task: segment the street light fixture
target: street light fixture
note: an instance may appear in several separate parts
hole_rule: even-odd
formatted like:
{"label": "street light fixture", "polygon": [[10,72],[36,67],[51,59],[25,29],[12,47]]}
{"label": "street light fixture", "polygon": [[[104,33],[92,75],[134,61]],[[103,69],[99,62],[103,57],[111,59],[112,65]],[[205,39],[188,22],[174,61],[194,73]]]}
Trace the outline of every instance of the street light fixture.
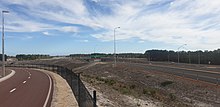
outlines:
{"label": "street light fixture", "polygon": [[115,33],[116,29],[119,29],[121,27],[117,27],[115,28],[114,29],[114,67],[116,67],[116,40]]}
{"label": "street light fixture", "polygon": [[178,48],[178,53],[177,51],[178,57],[178,64],[179,62],[179,49],[184,46],[188,44],[184,44],[179,47]]}
{"label": "street light fixture", "polygon": [[9,11],[4,11],[3,9],[2,14],[2,68],[3,76],[5,76],[5,61],[4,48],[4,13],[9,13]]}

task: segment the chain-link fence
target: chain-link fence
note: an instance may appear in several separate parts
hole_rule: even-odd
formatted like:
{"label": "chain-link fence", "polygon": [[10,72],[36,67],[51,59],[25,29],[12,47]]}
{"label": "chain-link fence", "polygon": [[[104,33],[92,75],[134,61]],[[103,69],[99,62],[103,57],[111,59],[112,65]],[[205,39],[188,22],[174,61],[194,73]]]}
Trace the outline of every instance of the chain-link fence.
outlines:
{"label": "chain-link fence", "polygon": [[78,103],[79,107],[96,107],[96,91],[93,91],[93,97],[92,97],[83,83],[80,78],[80,74],[77,74],[75,73],[70,69],[60,66],[53,65],[39,64],[30,65],[25,64],[21,64],[19,65],[5,65],[8,67],[18,67],[31,68],[35,68],[47,70],[51,71],[58,74],[65,79],[71,88]]}

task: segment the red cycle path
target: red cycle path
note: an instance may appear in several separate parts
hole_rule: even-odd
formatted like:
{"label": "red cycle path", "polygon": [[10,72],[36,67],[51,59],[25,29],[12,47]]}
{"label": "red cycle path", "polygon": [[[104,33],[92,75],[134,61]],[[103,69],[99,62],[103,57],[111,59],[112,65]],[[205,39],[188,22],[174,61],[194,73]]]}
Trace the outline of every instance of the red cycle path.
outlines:
{"label": "red cycle path", "polygon": [[46,74],[42,72],[36,70],[30,69],[25,69],[13,68],[9,68],[12,69],[16,72],[15,75],[8,79],[2,82],[0,82],[0,107],[49,107],[51,102],[53,89],[52,83],[52,79]]}

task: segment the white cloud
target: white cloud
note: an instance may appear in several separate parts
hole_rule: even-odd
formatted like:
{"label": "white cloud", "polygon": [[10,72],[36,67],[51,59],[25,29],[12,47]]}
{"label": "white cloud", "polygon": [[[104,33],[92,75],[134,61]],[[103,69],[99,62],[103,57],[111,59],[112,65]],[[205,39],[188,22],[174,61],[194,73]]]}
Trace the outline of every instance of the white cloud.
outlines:
{"label": "white cloud", "polygon": [[34,36],[28,35],[18,35],[20,36],[16,35],[17,36],[12,35],[8,35],[7,34],[6,39],[14,39],[19,40],[17,39],[24,40],[29,40],[34,38]]}
{"label": "white cloud", "polygon": [[43,34],[48,36],[49,34],[50,36],[49,32],[45,31],[46,32],[42,32]]}
{"label": "white cloud", "polygon": [[76,27],[68,26],[64,26],[66,27],[62,27],[60,30],[60,31],[67,32],[78,32],[78,29]]}
{"label": "white cloud", "polygon": [[86,43],[90,41],[88,40],[81,40],[81,42],[82,42]]}
{"label": "white cloud", "polygon": [[138,41],[138,43],[144,43],[146,41],[140,40],[142,41]]}
{"label": "white cloud", "polygon": [[[117,40],[121,40],[133,38],[139,38],[140,40],[147,41],[160,42],[172,44],[183,44],[187,43],[190,48],[195,49],[211,49],[218,48],[220,44],[220,41],[215,38],[219,38],[220,30],[220,1],[218,0],[176,0],[172,2],[161,0],[114,0],[107,1],[105,0],[92,0],[99,8],[91,12],[84,2],[86,1],[81,0],[34,0],[30,0],[27,2],[24,0],[10,0],[6,1],[3,1],[7,4],[18,4],[23,6],[27,8],[28,14],[34,17],[53,21],[71,24],[76,24],[89,27],[95,30],[91,35],[94,37],[103,41],[108,41],[113,40],[113,29],[118,26],[122,27],[116,31],[116,36]],[[6,24],[8,23],[7,29],[10,31],[29,32],[53,30],[53,29],[62,31],[63,32],[78,32],[83,31],[76,27],[72,26],[60,26],[45,22],[41,22],[21,17],[20,14],[16,14],[12,11],[11,15],[8,20]],[[111,11],[108,13],[96,12],[99,11],[103,11],[106,9]],[[95,32],[101,30],[105,30],[101,32]],[[5,8],[1,4],[0,7]]]}
{"label": "white cloud", "polygon": [[90,42],[88,40],[84,40],[84,42]]}
{"label": "white cloud", "polygon": [[[167,10],[163,10],[163,9],[155,11],[155,8],[143,11],[144,7],[141,6],[144,4],[135,5],[125,4],[121,4],[116,11],[116,15],[108,16],[103,16],[98,20],[100,24],[103,24],[108,31],[103,33],[93,34],[93,36],[103,41],[113,40],[113,28],[117,26],[121,26],[121,29],[118,29],[117,39],[127,39],[136,37],[145,40],[152,41],[175,44],[182,44],[187,43],[191,49],[211,49],[218,48],[220,44],[220,41],[215,38],[219,38],[220,30],[219,31],[220,25],[220,15],[218,14],[220,11],[220,1],[214,0],[214,3],[207,0],[202,1],[198,0],[190,1],[192,0],[179,0],[169,3],[169,6]],[[127,10],[127,12],[121,11],[122,10]],[[180,37],[182,38],[175,38],[175,36]],[[161,7],[156,7],[157,9]]]}

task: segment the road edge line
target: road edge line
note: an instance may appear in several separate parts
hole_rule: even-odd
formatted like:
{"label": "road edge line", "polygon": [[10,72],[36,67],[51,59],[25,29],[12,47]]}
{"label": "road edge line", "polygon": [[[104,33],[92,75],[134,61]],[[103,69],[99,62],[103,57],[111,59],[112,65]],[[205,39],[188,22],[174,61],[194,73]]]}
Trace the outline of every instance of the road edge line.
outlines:
{"label": "road edge line", "polygon": [[46,73],[44,73],[48,76],[50,83],[49,89],[46,100],[43,106],[44,107],[46,107],[49,100],[50,94],[51,94],[52,84],[52,80],[50,76]]}
{"label": "road edge line", "polygon": [[1,78],[0,77],[0,82],[2,82],[12,77],[16,72],[13,70],[11,70],[12,72],[6,76]]}

